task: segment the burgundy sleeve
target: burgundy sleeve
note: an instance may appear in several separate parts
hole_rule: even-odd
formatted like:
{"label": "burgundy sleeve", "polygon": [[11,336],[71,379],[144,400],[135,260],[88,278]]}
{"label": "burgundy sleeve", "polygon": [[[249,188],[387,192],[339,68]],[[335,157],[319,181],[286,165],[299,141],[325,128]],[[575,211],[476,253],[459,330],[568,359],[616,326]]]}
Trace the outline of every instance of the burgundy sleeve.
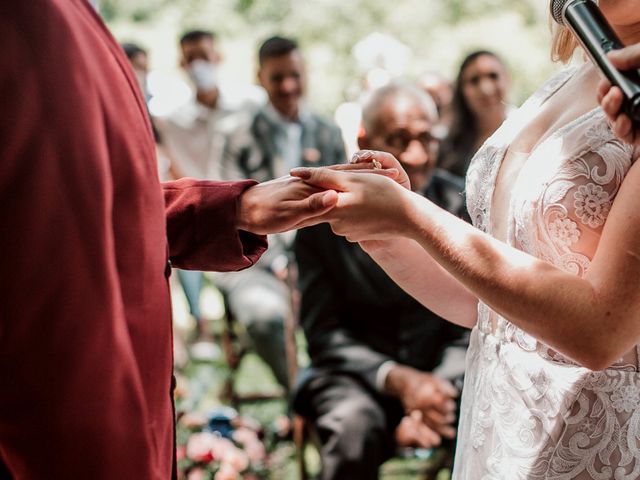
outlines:
{"label": "burgundy sleeve", "polygon": [[237,203],[239,196],[248,188],[257,182],[251,180],[231,182],[202,181],[186,178],[163,184],[167,222],[167,234],[169,241],[170,257],[174,266],[184,269],[191,269],[207,271],[231,271],[240,270],[251,266],[258,260],[267,247],[266,237],[252,234],[236,228]]}
{"label": "burgundy sleeve", "polygon": [[4,255],[0,267],[0,464],[6,464],[14,479],[156,479],[153,444],[141,381],[124,314],[117,265],[113,253],[113,234],[107,214],[111,193],[104,167],[109,162],[99,134],[101,119],[82,59],[76,59],[73,48],[75,31],[62,18],[77,7],[76,3],[35,2],[0,3],[0,29],[3,33],[3,53],[0,57],[0,97],[2,101],[0,128],[0,248]]}

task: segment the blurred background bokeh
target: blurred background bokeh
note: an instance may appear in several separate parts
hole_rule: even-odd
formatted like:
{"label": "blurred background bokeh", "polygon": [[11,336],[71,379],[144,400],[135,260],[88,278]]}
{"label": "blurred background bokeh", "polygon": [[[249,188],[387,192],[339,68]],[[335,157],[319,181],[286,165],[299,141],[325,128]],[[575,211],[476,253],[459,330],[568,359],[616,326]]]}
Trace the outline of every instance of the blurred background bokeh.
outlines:
{"label": "blurred background bokeh", "polygon": [[[197,29],[215,32],[215,47],[222,55],[217,78],[225,101],[238,106],[246,99],[264,103],[266,96],[256,80],[258,46],[268,37],[278,34],[297,39],[307,65],[308,101],[312,111],[334,118],[343,129],[348,152],[357,132],[363,94],[396,79],[416,83],[424,72],[435,72],[453,81],[463,58],[471,51],[489,50],[501,56],[512,79],[506,103],[518,107],[559,65],[552,64],[549,51],[550,37],[547,1],[528,0],[266,0],[100,0],[98,10],[119,42],[133,42],[148,51],[149,71],[146,82],[150,114],[158,119],[167,116],[193,98],[193,85],[180,65],[179,37],[186,31]],[[178,415],[178,455],[181,477],[190,480],[238,478],[232,474],[227,477],[211,466],[214,457],[192,462],[202,451],[211,452],[207,442],[219,441],[227,430],[243,433],[244,441],[229,436],[249,454],[239,453],[229,441],[211,448],[225,451],[224,456],[240,463],[233,469],[245,472],[241,478],[301,479],[298,452],[292,433],[292,415],[285,395],[271,371],[255,352],[242,346],[242,332],[235,332],[225,311],[225,302],[213,279],[207,277],[200,300],[203,319],[210,324],[210,341],[198,342],[193,333],[196,324],[175,274],[171,279],[176,339],[175,359],[178,384],[176,403]],[[389,479],[450,479],[450,469],[437,467],[439,461],[430,450],[386,463],[381,477]],[[309,364],[303,333],[294,329],[293,348],[298,350],[296,365],[300,370]],[[318,473],[320,461],[316,448],[302,449],[310,474]],[[258,392],[265,397],[261,400],[241,403],[237,397]],[[246,471],[246,455],[258,457]],[[352,125],[354,131],[345,131],[345,125]]]}
{"label": "blurred background bokeh", "polygon": [[385,69],[390,75],[412,80],[428,69],[453,77],[464,53],[480,48],[490,49],[502,55],[511,70],[513,82],[511,103],[518,105],[552,72],[554,66],[549,59],[549,32],[546,2],[538,0],[399,0],[392,2],[380,0],[135,0],[103,0],[100,4],[101,13],[118,40],[135,42],[149,49],[151,68],[149,87],[155,98],[151,105],[152,113],[163,114],[183,102],[189,91],[178,65],[178,36],[187,29],[200,28],[217,32],[219,49],[224,57],[220,70],[221,82],[239,89],[255,83],[256,51],[261,41],[275,33],[297,38],[305,54],[309,76],[309,103],[314,110],[330,116],[342,102],[355,100],[371,69]]}

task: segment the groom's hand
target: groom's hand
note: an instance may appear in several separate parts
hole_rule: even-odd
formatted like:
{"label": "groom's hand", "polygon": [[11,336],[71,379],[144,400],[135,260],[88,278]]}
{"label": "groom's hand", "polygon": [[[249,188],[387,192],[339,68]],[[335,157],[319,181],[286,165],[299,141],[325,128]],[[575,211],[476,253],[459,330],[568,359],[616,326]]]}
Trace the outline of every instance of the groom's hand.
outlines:
{"label": "groom's hand", "polygon": [[247,189],[240,197],[238,203],[236,223],[239,229],[258,234],[264,234],[277,233],[312,225],[320,222],[320,217],[329,211],[336,205],[338,198],[337,192],[330,190],[324,190],[308,185],[299,179],[288,176],[255,185]]}

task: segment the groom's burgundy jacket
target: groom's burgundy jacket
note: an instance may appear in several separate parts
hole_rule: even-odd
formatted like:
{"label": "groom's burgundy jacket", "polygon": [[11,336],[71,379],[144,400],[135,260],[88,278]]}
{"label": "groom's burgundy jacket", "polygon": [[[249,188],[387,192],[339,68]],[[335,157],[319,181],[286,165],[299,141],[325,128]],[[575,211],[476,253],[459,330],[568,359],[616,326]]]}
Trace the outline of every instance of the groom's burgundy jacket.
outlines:
{"label": "groom's burgundy jacket", "polygon": [[211,270],[233,270],[251,266],[266,248],[266,239],[235,230],[236,198],[251,182],[219,183],[184,180],[159,186],[154,145],[142,97],[124,54],[85,0],[28,0],[0,2],[0,323],[0,472],[7,470],[13,479],[99,479],[120,480],[169,479],[173,476],[172,351],[170,301],[167,278],[170,274],[169,257],[177,267]]}

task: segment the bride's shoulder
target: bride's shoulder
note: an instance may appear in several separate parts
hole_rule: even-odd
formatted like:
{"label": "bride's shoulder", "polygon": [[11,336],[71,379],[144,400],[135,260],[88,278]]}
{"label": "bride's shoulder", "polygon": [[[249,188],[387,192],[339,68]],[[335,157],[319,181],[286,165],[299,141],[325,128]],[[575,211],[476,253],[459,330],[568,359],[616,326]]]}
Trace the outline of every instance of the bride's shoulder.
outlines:
{"label": "bride's shoulder", "polygon": [[576,72],[580,70],[581,66],[573,65],[569,66],[566,66],[560,70],[551,75],[538,89],[532,96],[534,98],[548,97],[560,89],[560,87],[566,83]]}

